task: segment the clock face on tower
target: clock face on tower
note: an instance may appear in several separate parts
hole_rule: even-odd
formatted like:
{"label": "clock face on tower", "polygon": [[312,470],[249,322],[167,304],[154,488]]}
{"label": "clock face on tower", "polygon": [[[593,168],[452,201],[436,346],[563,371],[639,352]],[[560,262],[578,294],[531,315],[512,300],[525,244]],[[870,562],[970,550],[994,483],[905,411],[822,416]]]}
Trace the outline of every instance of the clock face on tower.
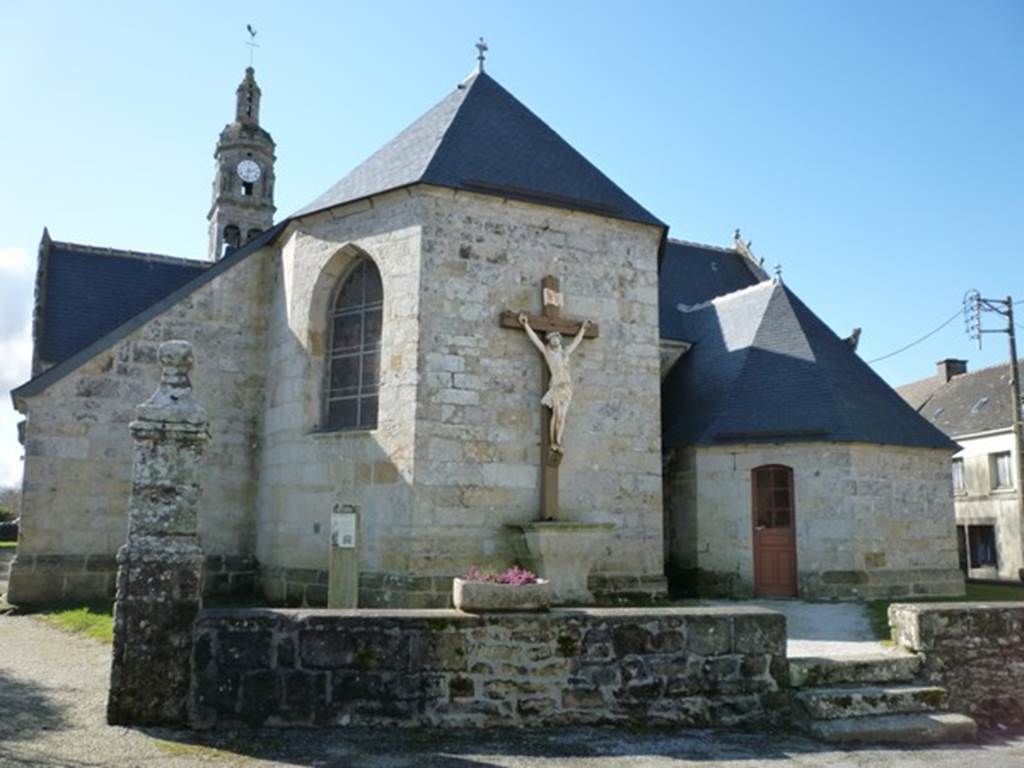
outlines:
{"label": "clock face on tower", "polygon": [[260,166],[252,160],[248,159],[244,159],[236,166],[236,172],[240,179],[246,182],[253,183],[259,180],[261,173]]}

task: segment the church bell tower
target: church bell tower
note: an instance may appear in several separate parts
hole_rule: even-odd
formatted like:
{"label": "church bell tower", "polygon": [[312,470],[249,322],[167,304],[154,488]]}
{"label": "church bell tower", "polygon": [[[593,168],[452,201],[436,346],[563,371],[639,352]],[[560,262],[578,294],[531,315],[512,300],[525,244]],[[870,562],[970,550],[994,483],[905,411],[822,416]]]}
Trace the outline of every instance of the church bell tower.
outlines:
{"label": "church bell tower", "polygon": [[211,207],[208,214],[209,228],[209,256],[212,261],[218,260],[272,226],[275,207],[273,202],[275,145],[269,133],[259,125],[260,89],[254,77],[254,69],[250,66],[236,92],[236,112],[234,121],[228,124],[221,133],[215,151],[215,173]]}

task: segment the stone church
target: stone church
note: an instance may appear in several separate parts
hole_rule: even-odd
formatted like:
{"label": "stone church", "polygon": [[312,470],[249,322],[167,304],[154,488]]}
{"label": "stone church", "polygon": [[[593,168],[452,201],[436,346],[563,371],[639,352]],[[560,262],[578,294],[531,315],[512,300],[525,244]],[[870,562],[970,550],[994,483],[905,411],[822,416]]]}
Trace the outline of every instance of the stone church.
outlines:
{"label": "stone church", "polygon": [[484,71],[481,67],[389,143],[297,213],[274,222],[275,144],[260,122],[261,93],[250,67],[237,91],[235,115],[216,144],[208,258],[195,260],[60,242],[44,231],[38,260],[32,379],[12,392],[25,448],[22,529],[7,598],[14,604],[111,595],[118,547],[124,542],[132,456],[127,424],[158,382],[157,347],[164,339],[188,339],[195,348],[194,391],[209,413],[213,438],[204,465],[201,523],[208,593],[257,591],[273,604],[325,604],[330,512],[345,504],[359,508],[359,605],[433,607],[448,605],[452,578],[473,565],[498,569],[524,559],[516,527],[538,519],[547,503],[543,360],[515,320],[540,311],[573,342],[571,402],[556,477],[560,520],[608,528],[587,586],[600,601],[663,597],[667,589],[736,596],[858,597],[961,592],[948,468],[954,444],[907,405],[779,279],[766,274],[741,240],[724,249],[670,238],[668,226],[627,194]]}

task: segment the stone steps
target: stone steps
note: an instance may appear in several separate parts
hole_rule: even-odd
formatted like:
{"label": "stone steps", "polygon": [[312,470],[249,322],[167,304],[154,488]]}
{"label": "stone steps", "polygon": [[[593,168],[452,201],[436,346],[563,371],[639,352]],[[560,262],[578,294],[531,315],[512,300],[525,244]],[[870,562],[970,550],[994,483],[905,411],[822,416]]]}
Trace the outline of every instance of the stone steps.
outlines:
{"label": "stone steps", "polygon": [[970,717],[946,711],[949,693],[942,687],[913,684],[920,668],[920,659],[914,654],[895,651],[829,658],[799,657],[790,659],[790,679],[794,692],[795,714],[803,728],[818,739],[833,743],[849,742],[927,744],[970,740],[976,736],[976,724]]}
{"label": "stone steps", "polygon": [[969,717],[955,713],[944,712],[869,716],[809,722],[807,729],[813,736],[830,743],[880,743],[931,744],[970,741],[976,737],[976,722]]}
{"label": "stone steps", "polygon": [[891,651],[829,658],[823,657],[795,657],[789,659],[790,685],[797,688],[860,683],[910,682],[916,678],[922,662],[917,655],[900,651]]}
{"label": "stone steps", "polygon": [[944,710],[948,702],[947,691],[941,687],[902,685],[899,686],[825,687],[812,688],[799,691],[795,698],[803,711],[811,720],[831,720],[878,715],[932,712]]}

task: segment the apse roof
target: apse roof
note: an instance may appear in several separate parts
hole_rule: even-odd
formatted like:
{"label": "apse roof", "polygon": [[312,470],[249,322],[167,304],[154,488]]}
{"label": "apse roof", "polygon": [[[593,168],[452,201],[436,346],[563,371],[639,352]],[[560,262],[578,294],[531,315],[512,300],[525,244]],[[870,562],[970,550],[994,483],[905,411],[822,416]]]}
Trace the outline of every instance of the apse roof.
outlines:
{"label": "apse roof", "polygon": [[[672,324],[662,320],[663,336],[689,342],[693,345],[665,379],[663,393],[663,437],[666,447],[761,442],[854,442],[948,449],[955,447],[948,437],[919,415],[860,358],[848,342],[838,337],[780,280],[766,280],[696,306],[676,302],[662,312],[676,312]],[[673,298],[662,293],[663,304]]]}
{"label": "apse roof", "polygon": [[450,94],[296,215],[311,213],[417,183],[422,183],[568,208],[664,227],[664,223],[634,200],[488,74],[480,71],[463,82]]}

